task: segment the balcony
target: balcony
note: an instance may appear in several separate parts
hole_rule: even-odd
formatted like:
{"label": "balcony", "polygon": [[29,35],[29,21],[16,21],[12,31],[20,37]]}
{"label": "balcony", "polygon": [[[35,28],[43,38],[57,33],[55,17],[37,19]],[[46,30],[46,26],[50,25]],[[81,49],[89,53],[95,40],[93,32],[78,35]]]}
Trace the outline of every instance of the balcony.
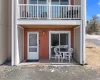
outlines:
{"label": "balcony", "polygon": [[80,20],[81,18],[81,6],[79,5],[54,5],[40,4],[42,5],[38,4],[40,5],[34,4],[19,4],[18,7],[18,17],[16,18],[20,19],[24,19],[39,20]]}

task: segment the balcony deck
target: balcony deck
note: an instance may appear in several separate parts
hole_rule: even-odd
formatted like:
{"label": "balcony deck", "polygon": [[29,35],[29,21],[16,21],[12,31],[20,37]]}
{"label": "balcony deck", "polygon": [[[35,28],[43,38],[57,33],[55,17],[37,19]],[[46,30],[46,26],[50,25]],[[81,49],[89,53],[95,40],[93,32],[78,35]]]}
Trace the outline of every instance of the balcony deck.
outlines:
{"label": "balcony deck", "polygon": [[34,25],[39,24],[41,25],[44,24],[50,25],[48,24],[52,25],[50,24],[56,25],[54,24],[61,25],[59,24],[64,25],[80,25],[81,15],[81,6],[79,5],[50,5],[44,4],[46,5],[42,5],[38,4],[40,5],[30,4],[19,4],[18,7],[18,12],[17,19],[18,19],[17,23],[20,24],[27,24],[25,25],[29,24],[27,25],[36,24]]}

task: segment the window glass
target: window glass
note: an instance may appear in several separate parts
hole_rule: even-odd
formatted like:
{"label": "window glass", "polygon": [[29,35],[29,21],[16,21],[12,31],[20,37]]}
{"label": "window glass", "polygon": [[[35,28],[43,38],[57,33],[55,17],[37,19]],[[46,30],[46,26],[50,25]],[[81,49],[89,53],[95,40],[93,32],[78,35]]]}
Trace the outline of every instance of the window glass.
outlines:
{"label": "window glass", "polygon": [[29,0],[29,4],[37,4],[37,0]]}
{"label": "window glass", "polygon": [[60,0],[60,5],[68,5],[69,3],[69,1],[67,0]]}
{"label": "window glass", "polygon": [[51,4],[59,5],[59,0],[51,0]]}
{"label": "window glass", "polygon": [[29,48],[29,52],[37,52],[37,48]]}
{"label": "window glass", "polygon": [[55,46],[59,45],[59,34],[51,34],[51,46]]}
{"label": "window glass", "polygon": [[29,46],[37,46],[37,34],[29,34]]}
{"label": "window glass", "polygon": [[63,33],[61,34],[60,35],[60,45],[68,45],[68,34]]}

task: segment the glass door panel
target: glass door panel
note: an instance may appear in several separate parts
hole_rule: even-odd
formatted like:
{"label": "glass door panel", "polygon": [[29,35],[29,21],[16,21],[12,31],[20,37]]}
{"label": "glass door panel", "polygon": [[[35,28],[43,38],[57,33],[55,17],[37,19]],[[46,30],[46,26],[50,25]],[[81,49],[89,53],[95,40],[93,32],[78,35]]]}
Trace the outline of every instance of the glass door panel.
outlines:
{"label": "glass door panel", "polygon": [[37,8],[36,4],[38,4],[38,1],[36,0],[29,0],[29,4],[33,4],[34,5],[30,5],[28,8],[29,14],[28,12],[29,17],[37,18]]}
{"label": "glass door panel", "polygon": [[[69,38],[69,33],[63,32],[65,33],[61,32],[57,32],[59,33],[51,33],[51,45],[50,43],[51,49],[51,58],[54,58],[55,56],[54,48],[57,46],[60,46],[60,48],[58,48],[58,51],[68,51],[68,49],[70,46],[68,45],[70,45],[69,41],[70,43]],[[64,47],[61,47],[62,46]]]}
{"label": "glass door panel", "polygon": [[29,34],[29,46],[37,46],[37,34]]}
{"label": "glass door panel", "polygon": [[[58,18],[59,16],[60,11],[60,7],[56,5],[59,5],[59,0],[51,0],[51,11],[52,9],[51,14],[52,18]],[[55,6],[52,6],[53,5]]]}
{"label": "glass door panel", "polygon": [[69,0],[60,0],[60,5],[68,5],[69,4]]}
{"label": "glass door panel", "polygon": [[[68,33],[60,33],[60,46],[64,46],[64,48],[61,48],[60,51],[68,51],[69,44],[67,43],[69,42],[68,39],[69,41],[68,37]],[[68,46],[68,47],[67,48],[67,46]]]}
{"label": "glass door panel", "polygon": [[55,57],[55,55],[54,48],[59,45],[59,34],[58,33],[56,34],[51,34],[51,57]]}
{"label": "glass door panel", "polygon": [[51,5],[59,5],[59,0],[51,0]]}
{"label": "glass door panel", "polygon": [[37,0],[29,0],[29,4],[37,4]]}
{"label": "glass door panel", "polygon": [[51,34],[51,44],[52,46],[56,46],[59,45],[59,34]]}
{"label": "glass door panel", "polygon": [[66,33],[61,33],[60,36],[60,45],[68,45],[68,34]]}
{"label": "glass door panel", "polygon": [[34,4],[32,5],[31,5],[28,7],[29,13],[28,13],[30,17],[37,18],[47,18],[47,6],[42,4],[47,4],[47,0],[29,0],[29,4]]}
{"label": "glass door panel", "polygon": [[39,18],[42,18],[47,19],[47,14],[48,16],[47,12],[47,8],[48,8],[46,4],[47,4],[47,0],[38,0],[38,12]]}
{"label": "glass door panel", "polygon": [[47,0],[38,0],[38,4],[47,4]]}

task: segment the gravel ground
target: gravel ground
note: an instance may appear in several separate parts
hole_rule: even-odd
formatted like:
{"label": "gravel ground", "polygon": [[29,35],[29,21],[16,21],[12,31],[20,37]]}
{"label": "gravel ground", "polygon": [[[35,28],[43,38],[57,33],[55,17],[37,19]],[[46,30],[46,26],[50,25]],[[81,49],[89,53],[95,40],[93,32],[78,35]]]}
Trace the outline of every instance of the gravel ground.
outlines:
{"label": "gravel ground", "polygon": [[100,46],[100,35],[86,35],[86,41],[94,44],[98,46]]}
{"label": "gravel ground", "polygon": [[98,46],[100,46],[100,40],[94,39],[86,39],[87,42],[89,42],[93,43]]}
{"label": "gravel ground", "polygon": [[87,33],[86,38],[87,39],[95,39],[100,40],[100,35],[88,35]]}
{"label": "gravel ground", "polygon": [[88,68],[80,66],[32,66],[28,67],[30,66],[26,67],[28,66],[23,67],[19,66],[21,67],[15,67],[5,66],[1,66],[0,69],[0,74],[1,72],[0,76],[0,80],[100,80],[100,72],[98,72],[95,70]]}

